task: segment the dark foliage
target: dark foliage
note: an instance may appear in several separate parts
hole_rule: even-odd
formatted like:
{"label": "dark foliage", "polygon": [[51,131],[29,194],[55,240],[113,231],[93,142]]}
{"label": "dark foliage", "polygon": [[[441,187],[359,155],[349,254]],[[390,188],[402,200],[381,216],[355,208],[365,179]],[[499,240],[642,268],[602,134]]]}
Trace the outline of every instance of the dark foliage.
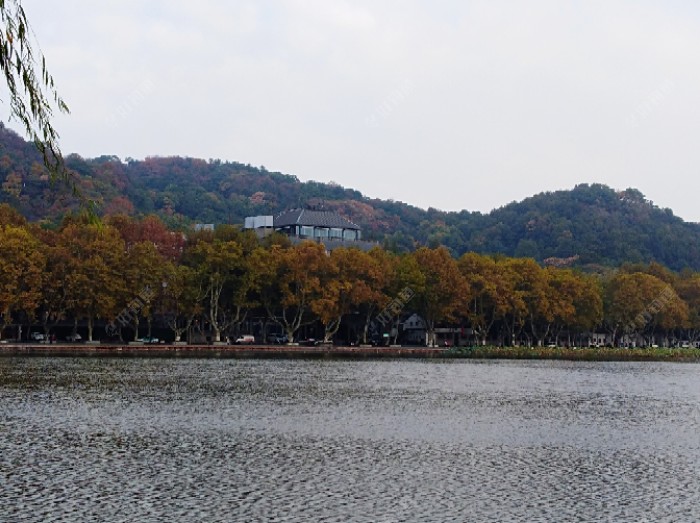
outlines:
{"label": "dark foliage", "polygon": [[[151,157],[141,161],[107,156],[91,159],[71,155],[66,158],[66,166],[76,174],[81,193],[97,202],[100,213],[140,215],[155,213],[171,227],[184,227],[194,222],[241,224],[246,216],[278,213],[286,209],[309,206],[337,211],[362,227],[365,238],[381,241],[386,249],[397,252],[410,251],[421,245],[431,246],[444,245],[456,256],[468,251],[534,258],[542,263],[558,265],[598,265],[617,266],[625,262],[657,262],[675,270],[690,268],[700,271],[700,225],[683,221],[667,209],[660,209],[634,188],[619,192],[603,185],[578,185],[573,190],[544,193],[510,204],[486,214],[465,211],[448,213],[433,209],[424,210],[401,202],[371,199],[354,190],[331,184],[299,181],[297,177],[241,163],[176,157]],[[40,155],[33,145],[6,128],[0,126],[0,203],[9,203],[30,220],[55,223],[79,207],[68,189],[59,184],[51,185]]]}

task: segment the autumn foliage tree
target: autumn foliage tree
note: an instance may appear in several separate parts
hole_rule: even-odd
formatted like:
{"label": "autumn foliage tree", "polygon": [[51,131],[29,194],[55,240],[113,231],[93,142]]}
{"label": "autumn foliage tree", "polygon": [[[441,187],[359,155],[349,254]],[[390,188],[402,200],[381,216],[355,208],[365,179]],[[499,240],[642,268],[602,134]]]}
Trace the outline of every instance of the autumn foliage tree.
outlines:
{"label": "autumn foliage tree", "polygon": [[[87,328],[88,341],[104,332],[128,311],[135,338],[142,324],[170,329],[177,341],[196,328],[216,342],[246,326],[265,339],[269,324],[277,323],[290,341],[302,333],[331,341],[368,342],[370,332],[400,340],[406,319],[416,313],[426,325],[426,343],[433,345],[439,342],[438,327],[448,327],[462,342],[512,344],[587,343],[586,337],[605,327],[616,343],[684,343],[700,339],[700,276],[689,269],[677,274],[658,264],[628,264],[606,275],[588,274],[572,269],[540,266],[535,260],[468,253],[456,260],[445,247],[425,248],[399,255],[377,247],[368,252],[342,247],[329,250],[322,243],[309,241],[295,244],[277,234],[260,239],[229,225],[210,231],[171,234],[160,221],[150,218],[116,217],[98,225],[79,215],[68,216],[58,230],[30,224],[9,207],[0,205],[0,315],[3,336],[24,324],[42,325],[45,334],[57,328]],[[138,307],[130,306],[139,297]]]}
{"label": "autumn foliage tree", "polygon": [[[32,318],[40,302],[42,291],[42,274],[45,264],[45,258],[40,249],[39,243],[25,228],[6,225],[0,227],[0,293],[0,315],[2,315],[3,327],[7,327],[12,323],[14,315],[18,313],[24,313],[28,318]],[[3,336],[0,329],[0,338]]]}
{"label": "autumn foliage tree", "polygon": [[687,325],[688,315],[687,305],[678,296],[672,286],[655,276],[640,272],[629,273],[619,272],[606,284],[605,301],[605,317],[606,323],[614,336],[627,334],[631,335],[640,334],[649,337],[655,326],[668,330],[672,329],[674,325],[681,327]]}
{"label": "autumn foliage tree", "polygon": [[165,259],[175,261],[182,255],[185,244],[185,238],[183,234],[175,231],[169,230],[163,222],[157,216],[151,215],[138,219],[124,215],[108,216],[107,222],[119,231],[127,250],[140,243],[147,242],[152,244],[160,255]]}
{"label": "autumn foliage tree", "polygon": [[195,268],[185,265],[179,265],[168,261],[163,268],[163,276],[164,280],[163,291],[159,312],[166,322],[168,326],[174,333],[174,341],[180,342],[184,334],[189,332],[196,317],[204,311],[202,303],[207,293],[201,277]]}
{"label": "autumn foliage tree", "polygon": [[134,310],[127,316],[131,321],[134,339],[139,338],[139,329],[141,318],[146,318],[148,325],[148,336],[151,336],[151,319],[154,305],[153,300],[156,295],[160,294],[164,279],[164,268],[166,262],[154,243],[149,241],[140,241],[129,246],[125,253],[121,270],[121,285],[118,303],[122,308],[127,307],[132,300],[138,299],[138,310]]}
{"label": "autumn foliage tree", "polygon": [[321,295],[322,283],[322,274],[329,268],[328,259],[323,245],[310,241],[306,241],[288,248],[272,247],[268,254],[259,258],[264,266],[263,279],[265,283],[262,288],[263,302],[269,316],[284,329],[287,339],[291,342],[302,325],[310,321],[308,317],[311,305]]}
{"label": "autumn foliage tree", "polygon": [[381,299],[380,293],[381,279],[381,268],[376,258],[369,254],[358,249],[348,248],[338,248],[331,252],[322,276],[322,283],[319,295],[311,302],[311,309],[319,318],[324,327],[324,342],[330,342],[340,327],[343,317],[360,308],[361,306]]}
{"label": "autumn foliage tree", "polygon": [[206,302],[207,318],[213,332],[213,342],[221,341],[222,332],[225,332],[236,319],[226,303],[227,297],[224,291],[238,271],[243,271],[244,258],[241,245],[235,241],[224,241],[216,240],[212,242],[200,241],[186,254],[189,266],[194,268],[203,288]]}
{"label": "autumn foliage tree", "polygon": [[66,309],[74,319],[76,328],[79,319],[85,319],[87,323],[88,341],[92,341],[95,322],[98,318],[114,320],[123,306],[118,297],[124,295],[124,275],[122,271],[125,250],[123,242],[117,231],[113,227],[90,224],[77,225],[71,223],[60,232],[59,239],[67,248],[70,266],[64,280],[66,295]]}
{"label": "autumn foliage tree", "polygon": [[689,341],[694,342],[700,338],[700,274],[691,272],[685,272],[677,282],[676,291],[679,297],[686,305],[688,310],[687,315],[687,337]]}
{"label": "autumn foliage tree", "polygon": [[510,312],[509,297],[511,290],[508,286],[509,281],[506,277],[504,264],[495,258],[474,253],[467,253],[459,259],[458,266],[470,289],[470,299],[465,311],[466,316],[474,333],[475,338],[483,345],[487,344],[487,339],[494,334],[492,330],[497,321],[503,321],[506,315]]}
{"label": "autumn foliage tree", "polygon": [[421,248],[411,255],[415,261],[418,273],[413,290],[415,296],[413,303],[425,321],[427,330],[427,345],[432,346],[436,345],[435,329],[438,322],[456,320],[460,314],[465,314],[469,301],[469,288],[459,269],[456,261],[444,247],[439,247],[435,249]]}
{"label": "autumn foliage tree", "polygon": [[40,308],[40,319],[44,333],[47,337],[51,328],[56,326],[60,321],[67,319],[69,299],[71,299],[70,288],[66,285],[72,272],[76,270],[76,264],[69,247],[60,240],[62,236],[53,231],[44,233],[44,252],[46,259],[46,265],[42,277],[42,292]]}

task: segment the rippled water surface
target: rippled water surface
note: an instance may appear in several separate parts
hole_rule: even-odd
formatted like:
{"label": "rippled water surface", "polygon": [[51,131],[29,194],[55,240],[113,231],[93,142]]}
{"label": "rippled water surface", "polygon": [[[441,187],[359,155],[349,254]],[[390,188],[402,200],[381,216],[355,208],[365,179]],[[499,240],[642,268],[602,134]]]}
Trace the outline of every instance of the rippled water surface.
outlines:
{"label": "rippled water surface", "polygon": [[0,522],[104,521],[109,522],[325,521],[332,522],[483,521],[635,521],[700,521],[700,365],[648,363],[495,362],[460,361],[445,363],[418,361],[348,362],[233,360],[96,359],[0,358]]}

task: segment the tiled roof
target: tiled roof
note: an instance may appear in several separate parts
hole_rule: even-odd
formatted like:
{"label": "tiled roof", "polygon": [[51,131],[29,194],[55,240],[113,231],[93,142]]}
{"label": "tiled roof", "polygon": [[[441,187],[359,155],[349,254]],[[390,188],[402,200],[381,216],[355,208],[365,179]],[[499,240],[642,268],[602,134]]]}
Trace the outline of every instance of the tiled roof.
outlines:
{"label": "tiled roof", "polygon": [[353,223],[334,212],[328,211],[321,211],[302,209],[296,209],[294,210],[286,211],[275,217],[273,222],[275,227],[283,227],[293,225],[298,225],[359,230],[359,226]]}

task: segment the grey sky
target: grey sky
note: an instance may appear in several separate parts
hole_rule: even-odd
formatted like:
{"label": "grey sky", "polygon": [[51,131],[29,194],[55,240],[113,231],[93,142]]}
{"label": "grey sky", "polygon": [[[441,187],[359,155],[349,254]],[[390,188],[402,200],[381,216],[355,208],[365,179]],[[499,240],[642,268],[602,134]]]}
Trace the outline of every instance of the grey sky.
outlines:
{"label": "grey sky", "polygon": [[424,207],[486,211],[545,190],[570,188],[579,183],[601,182],[617,188],[636,187],[662,207],[669,207],[686,220],[700,221],[698,168],[700,164],[700,4],[680,1],[613,1],[307,0],[166,0],[64,0],[60,2],[24,0],[24,5],[59,88],[73,114],[56,118],[63,150],[91,157],[106,154],[137,158],[156,155],[177,155],[240,161],[296,175],[303,180],[334,181],[374,197],[391,198]]}

